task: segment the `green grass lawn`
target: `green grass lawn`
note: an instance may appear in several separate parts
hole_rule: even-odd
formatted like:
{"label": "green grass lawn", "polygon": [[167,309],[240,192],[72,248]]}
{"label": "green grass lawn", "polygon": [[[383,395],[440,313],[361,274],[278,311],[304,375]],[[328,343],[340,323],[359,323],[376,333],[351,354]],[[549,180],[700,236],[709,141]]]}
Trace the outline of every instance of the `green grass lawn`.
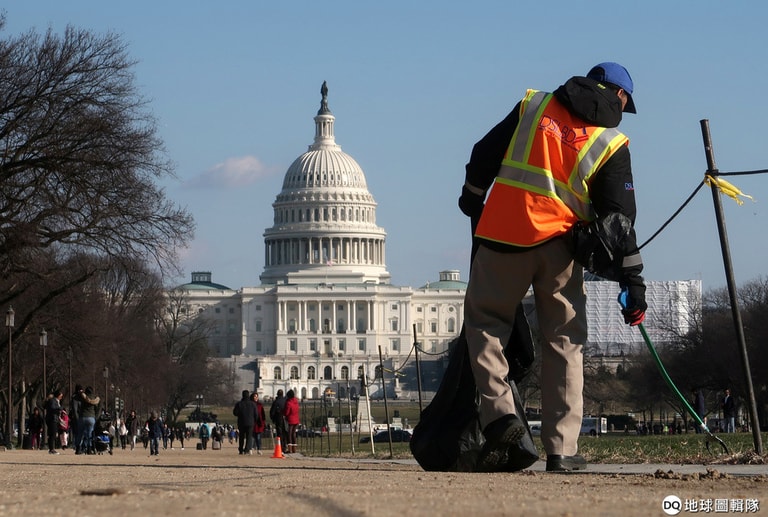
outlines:
{"label": "green grass lawn", "polygon": [[[579,441],[580,452],[592,463],[662,463],[693,464],[719,462],[724,463],[744,463],[755,460],[753,437],[750,433],[716,434],[728,448],[730,454],[725,454],[720,445],[712,440],[709,445],[709,451],[706,447],[707,435],[691,433],[676,435],[646,436],[628,435],[617,433],[602,436],[598,438],[582,437]],[[761,433],[764,453],[768,433]],[[768,460],[768,455],[764,454],[763,461]]]}
{"label": "green grass lawn", "polygon": [[[709,452],[706,447],[706,435],[691,432],[678,435],[658,435],[642,436],[618,432],[596,437],[582,436],[579,441],[579,451],[591,463],[658,463],[683,464],[768,462],[768,453],[758,458],[755,453],[752,433],[716,434],[729,448],[729,454],[724,454],[718,442],[711,442]],[[359,443],[361,434],[344,434],[333,433],[314,438],[299,438],[299,449],[304,455],[329,457],[390,458],[405,459],[413,457],[407,443],[393,443],[391,451],[389,443],[374,443],[373,450],[370,443]],[[418,423],[420,411],[418,402],[389,401],[387,407],[390,420],[394,417],[396,411],[403,423],[412,428]],[[371,414],[375,422],[380,424],[386,421],[383,401],[371,402]],[[311,401],[305,401],[302,405],[302,415],[308,419],[319,414],[322,409]],[[235,423],[235,419],[231,414],[231,407],[216,407],[221,423]],[[337,405],[330,409],[336,414],[348,415],[348,407],[345,402],[341,407]],[[264,448],[271,451],[274,445],[270,438],[264,437]],[[543,460],[545,456],[539,437],[534,437],[535,442]],[[762,433],[764,453],[768,443],[768,433]],[[354,404],[351,411],[356,415],[357,409]]]}
{"label": "green grass lawn", "polygon": [[[667,436],[640,436],[615,433],[596,437],[582,436],[579,441],[580,452],[591,463],[627,463],[703,464],[716,463],[768,463],[768,455],[764,454],[762,459],[755,454],[752,433],[718,434],[730,451],[726,455],[718,443],[712,441],[708,452],[706,445],[706,435],[693,433]],[[303,454],[311,456],[330,456],[372,458],[395,458],[400,459],[413,458],[407,443],[393,443],[391,456],[388,443],[375,443],[373,453],[370,444],[360,444],[357,432],[351,438],[349,434],[341,435],[332,433],[320,438],[299,438],[299,449]],[[542,459],[546,459],[540,439],[536,436],[534,439]],[[768,433],[762,433],[763,445],[768,444]]]}

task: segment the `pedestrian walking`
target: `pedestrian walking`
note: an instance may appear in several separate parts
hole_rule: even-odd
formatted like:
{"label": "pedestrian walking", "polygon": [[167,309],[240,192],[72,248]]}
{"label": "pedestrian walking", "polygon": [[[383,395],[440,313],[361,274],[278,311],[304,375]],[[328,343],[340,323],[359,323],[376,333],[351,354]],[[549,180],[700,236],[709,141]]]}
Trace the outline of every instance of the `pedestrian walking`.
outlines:
{"label": "pedestrian walking", "polygon": [[139,421],[135,410],[131,410],[126,420],[127,434],[128,441],[130,445],[130,451],[134,451],[139,431]]}
{"label": "pedestrian walking", "polygon": [[258,455],[262,455],[262,435],[265,429],[266,423],[266,417],[263,405],[259,400],[259,396],[257,392],[254,391],[251,395],[251,400],[256,405],[257,411],[257,418],[254,425],[253,434],[254,447],[256,450]]}
{"label": "pedestrian walking", "polygon": [[[705,399],[702,390],[698,388],[693,389],[694,399],[693,407],[695,412],[704,424],[706,424],[706,408]],[[700,434],[704,432],[700,425],[695,424],[695,433]]]}
{"label": "pedestrian walking", "polygon": [[299,409],[299,404],[297,399],[293,390],[289,390],[286,395],[286,399],[284,413],[285,421],[288,427],[288,452],[292,453],[296,453],[298,444],[297,435],[297,430],[300,422]]}
{"label": "pedestrian walking", "polygon": [[67,449],[69,445],[69,439],[70,422],[68,414],[66,410],[62,408],[60,413],[58,425],[58,435],[62,450],[63,449]]}
{"label": "pedestrian walking", "polygon": [[238,435],[238,450],[240,455],[247,454],[251,454],[253,430],[256,421],[258,417],[256,404],[252,401],[248,390],[243,390],[241,400],[233,407],[233,414],[237,417]]}
{"label": "pedestrian walking", "polygon": [[155,455],[159,455],[159,443],[163,436],[163,423],[156,412],[152,411],[149,418],[146,423],[150,452],[150,456]]}
{"label": "pedestrian walking", "polygon": [[721,404],[721,408],[723,412],[723,416],[725,421],[725,433],[735,433],[736,429],[735,421],[736,415],[736,405],[734,397],[731,394],[731,389],[726,388],[724,392],[724,397]]}
{"label": "pedestrian walking", "polygon": [[271,405],[270,410],[270,419],[275,427],[275,436],[280,439],[282,451],[284,453],[288,452],[287,440],[288,442],[287,429],[285,421],[284,412],[286,399],[283,390],[279,389],[276,396]]}
{"label": "pedestrian walking", "polygon": [[49,454],[60,454],[56,449],[56,442],[59,432],[59,422],[60,414],[62,409],[61,402],[63,395],[62,390],[56,390],[51,398],[49,398],[46,403],[46,421],[48,445],[48,450]]}
{"label": "pedestrian walking", "polygon": [[28,424],[30,448],[34,450],[40,449],[42,446],[42,435],[45,422],[44,416],[39,407],[35,406],[29,418],[29,422]]}
{"label": "pedestrian walking", "polygon": [[96,396],[92,387],[88,386],[80,395],[82,404],[81,414],[82,432],[79,447],[81,454],[96,454],[93,438],[100,401],[100,397]]}

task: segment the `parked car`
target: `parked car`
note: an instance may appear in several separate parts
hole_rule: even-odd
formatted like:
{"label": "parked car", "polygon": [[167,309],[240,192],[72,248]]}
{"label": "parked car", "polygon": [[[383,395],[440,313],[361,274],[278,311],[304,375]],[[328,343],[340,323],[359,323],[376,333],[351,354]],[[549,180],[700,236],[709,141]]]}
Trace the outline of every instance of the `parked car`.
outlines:
{"label": "parked car", "polygon": [[297,436],[302,437],[322,437],[323,435],[321,431],[315,429],[311,429],[303,428],[297,430]]}
{"label": "parked car", "polygon": [[[392,429],[391,432],[392,438],[392,442],[410,442],[412,435],[410,431],[401,429]],[[373,436],[374,443],[389,442],[389,432],[386,430],[380,431]],[[362,436],[359,443],[370,443],[370,436]]]}

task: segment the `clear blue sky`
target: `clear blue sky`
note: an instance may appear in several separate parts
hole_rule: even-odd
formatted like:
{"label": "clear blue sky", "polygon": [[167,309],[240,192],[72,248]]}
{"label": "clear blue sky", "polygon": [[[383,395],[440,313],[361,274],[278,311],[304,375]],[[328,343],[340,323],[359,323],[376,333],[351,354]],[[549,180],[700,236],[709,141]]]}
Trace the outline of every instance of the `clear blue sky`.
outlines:
{"label": "clear blue sky", "polygon": [[[468,277],[469,223],[455,205],[464,179],[464,166],[474,143],[509,112],[527,88],[552,90],[572,75],[584,75],[594,63],[610,60],[625,64],[634,79],[638,115],[627,115],[620,128],[630,137],[638,208],[637,233],[641,243],[651,236],[695,189],[707,169],[699,121],[709,118],[717,166],[722,172],[768,168],[765,139],[768,48],[762,41],[768,18],[768,3],[702,0],[695,2],[546,2],[546,10],[524,2],[404,1],[374,2],[344,1],[138,1],[128,2],[37,0],[6,5],[7,23],[3,37],[32,29],[62,32],[67,24],[101,33],[111,31],[121,34],[137,64],[136,83],[150,101],[171,159],[177,164],[178,181],[166,184],[168,197],[192,210],[198,229],[189,249],[183,252],[184,281],[192,270],[212,270],[214,281],[236,288],[257,285],[263,266],[263,231],[272,225],[272,206],[288,166],[312,143],[322,81],[327,80],[337,143],[364,168],[369,189],[378,203],[377,221],[387,232],[387,264],[395,284],[417,286],[437,279],[439,269],[458,269]],[[705,290],[726,286],[711,193],[705,188],[676,220],[643,250],[647,280],[703,279]],[[757,201],[741,205],[723,198],[737,284],[766,275],[768,175],[728,178]]]}

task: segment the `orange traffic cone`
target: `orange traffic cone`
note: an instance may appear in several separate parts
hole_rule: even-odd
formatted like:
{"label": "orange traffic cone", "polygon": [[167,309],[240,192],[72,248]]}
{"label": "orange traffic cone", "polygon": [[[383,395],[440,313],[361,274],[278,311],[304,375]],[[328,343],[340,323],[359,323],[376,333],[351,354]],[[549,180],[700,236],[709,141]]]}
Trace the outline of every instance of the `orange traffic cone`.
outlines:
{"label": "orange traffic cone", "polygon": [[280,437],[277,437],[273,455],[270,457],[280,459],[284,459],[285,457],[283,454]]}

